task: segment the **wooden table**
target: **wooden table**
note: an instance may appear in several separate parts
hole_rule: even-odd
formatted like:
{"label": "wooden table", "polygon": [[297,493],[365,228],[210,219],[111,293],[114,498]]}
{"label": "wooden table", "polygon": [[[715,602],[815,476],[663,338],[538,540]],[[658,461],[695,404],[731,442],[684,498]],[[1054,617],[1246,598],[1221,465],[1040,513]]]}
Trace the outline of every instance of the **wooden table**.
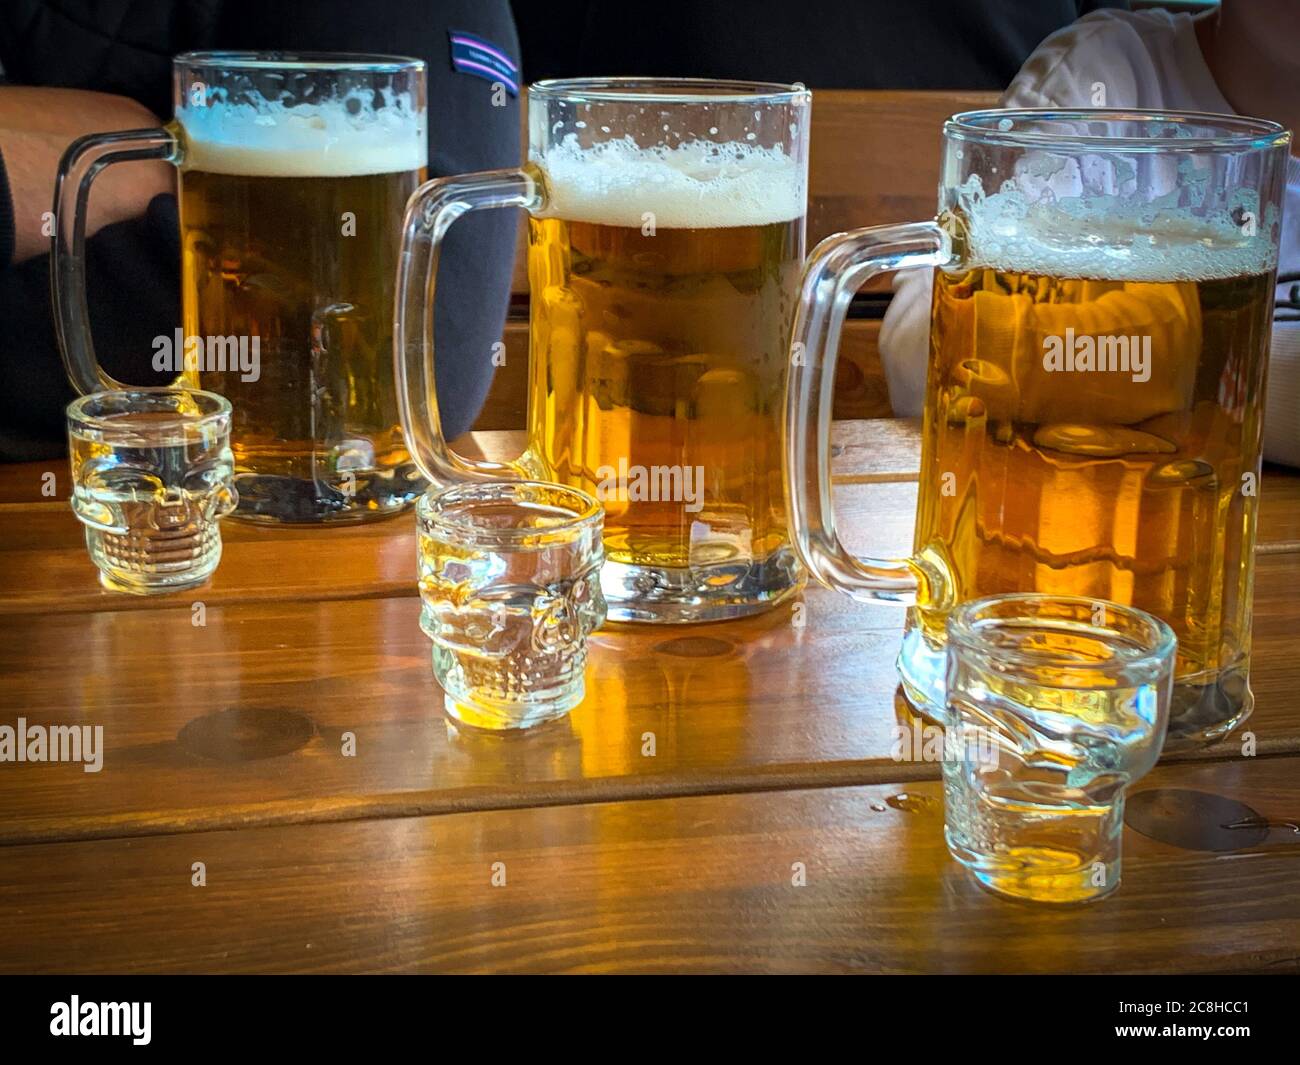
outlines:
{"label": "wooden table", "polygon": [[[1126,833],[1124,883],[1113,899],[1062,911],[1005,902],[976,890],[944,851],[938,764],[892,757],[897,727],[912,724],[893,675],[902,611],[858,605],[816,586],[804,594],[801,626],[789,607],[740,622],[673,628],[611,625],[594,636],[587,701],[565,722],[514,738],[460,734],[445,722],[417,614],[412,518],[344,529],[263,529],[227,522],[225,558],[210,585],[185,595],[140,600],[101,592],[67,502],[63,463],[0,467],[0,723],[103,725],[103,771],[72,765],[0,764],[0,971],[496,970],[1225,971],[1300,969],[1300,493],[1300,475],[1269,469],[1263,481],[1256,605],[1252,756],[1244,756],[1241,736],[1166,762],[1134,789]],[[909,548],[917,469],[916,426],[903,421],[840,423],[835,456],[839,513],[851,548],[901,552]],[[508,452],[512,436],[486,433],[464,446]]]}

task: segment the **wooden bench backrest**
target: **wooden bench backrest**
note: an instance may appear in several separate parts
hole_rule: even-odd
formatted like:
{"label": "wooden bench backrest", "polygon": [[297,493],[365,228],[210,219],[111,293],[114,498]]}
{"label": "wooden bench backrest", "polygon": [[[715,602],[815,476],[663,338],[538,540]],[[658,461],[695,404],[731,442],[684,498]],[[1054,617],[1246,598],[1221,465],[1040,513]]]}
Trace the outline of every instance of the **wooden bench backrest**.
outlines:
{"label": "wooden bench backrest", "polygon": [[[942,123],[952,113],[996,106],[998,93],[982,92],[813,90],[808,230],[809,247],[833,232],[864,226],[923,220],[933,216],[936,207]],[[527,373],[526,268],[526,230],[521,216],[521,233],[512,286],[517,297],[506,331],[506,365],[498,369],[492,390],[476,429],[520,428],[523,424]],[[850,322],[845,332],[837,385],[836,417],[885,417],[891,414],[875,341],[880,323],[860,320]],[[885,289],[888,280],[880,279],[868,288]]]}

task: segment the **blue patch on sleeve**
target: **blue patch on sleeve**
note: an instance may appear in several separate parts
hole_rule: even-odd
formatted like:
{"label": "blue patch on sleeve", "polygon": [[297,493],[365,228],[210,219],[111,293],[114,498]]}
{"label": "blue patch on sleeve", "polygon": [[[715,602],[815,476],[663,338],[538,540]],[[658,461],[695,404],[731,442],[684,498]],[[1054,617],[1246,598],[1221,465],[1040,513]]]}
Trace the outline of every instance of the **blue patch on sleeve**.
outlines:
{"label": "blue patch on sleeve", "polygon": [[458,72],[476,75],[489,81],[502,83],[512,96],[517,96],[519,89],[519,68],[504,49],[476,35],[463,31],[450,30],[452,68]]}

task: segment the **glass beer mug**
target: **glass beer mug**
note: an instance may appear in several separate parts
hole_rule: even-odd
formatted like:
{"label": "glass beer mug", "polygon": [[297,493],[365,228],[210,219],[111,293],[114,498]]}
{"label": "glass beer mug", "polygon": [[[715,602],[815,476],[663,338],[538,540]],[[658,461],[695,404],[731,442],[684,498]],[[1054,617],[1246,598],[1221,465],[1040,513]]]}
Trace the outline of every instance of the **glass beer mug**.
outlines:
{"label": "glass beer mug", "polygon": [[235,516],[262,522],[360,521],[398,513],[425,488],[403,442],[391,372],[391,312],[402,215],[407,199],[424,178],[427,159],[424,62],[381,56],[189,52],[174,59],[174,120],[162,129],[92,135],[75,142],[61,164],[56,195],[53,283],[60,345],[72,384],[81,394],[120,387],[97,362],[88,323],[84,275],[84,213],[89,184],[105,164],[136,159],[164,159],[177,166],[182,255],[182,328],[154,340],[154,367],[177,371],[183,384],[221,394],[233,403],[232,444],[240,503]]}
{"label": "glass beer mug", "polygon": [[[945,124],[938,221],[838,233],[817,246],[805,267],[787,400],[787,477],[791,531],[800,556],[816,578],[857,598],[910,604],[898,664],[904,693],[924,715],[942,722],[945,705],[944,618],[955,604],[994,594],[1035,592],[1086,597],[1140,608],[1168,622],[1178,639],[1170,744],[1207,742],[1227,734],[1248,715],[1251,605],[1263,396],[1289,135],[1274,123],[1176,112],[972,111]],[[901,561],[849,556],[836,534],[830,494],[828,432],[839,331],[853,291],[877,271],[935,267],[914,556]]]}
{"label": "glass beer mug", "polygon": [[[800,86],[682,80],[585,79],[537,82],[529,88],[529,160],[526,167],[438,180],[421,188],[408,208],[399,274],[394,360],[408,448],[434,484],[480,477],[526,476],[579,488],[597,497],[605,507],[603,589],[612,619],[670,623],[734,617],[769,607],[793,594],[802,578],[785,530],[780,438],[786,352],[804,251],[809,93]],[[452,222],[467,210],[520,206],[529,213],[530,375],[527,445],[520,459],[506,463],[472,461],[449,451],[439,423],[433,376],[433,285],[440,239]]]}

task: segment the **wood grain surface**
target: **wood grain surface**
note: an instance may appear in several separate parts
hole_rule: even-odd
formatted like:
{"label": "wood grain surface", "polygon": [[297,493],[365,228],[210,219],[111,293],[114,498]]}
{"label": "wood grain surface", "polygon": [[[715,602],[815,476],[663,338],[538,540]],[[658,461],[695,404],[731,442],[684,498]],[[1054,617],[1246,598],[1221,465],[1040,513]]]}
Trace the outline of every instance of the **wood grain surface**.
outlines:
{"label": "wood grain surface", "polygon": [[[231,520],[222,523],[223,559],[211,581],[193,598],[212,603],[339,599],[415,594],[415,539],[413,514],[409,513],[390,520],[366,525],[265,527]],[[167,609],[177,603],[175,596],[135,597],[102,591],[86,550],[83,531],[68,509],[69,474],[63,462],[0,466],[0,531],[0,613]],[[914,479],[919,452],[915,422],[882,420],[870,423],[838,422],[833,435],[833,476],[848,483]],[[515,458],[524,447],[521,432],[495,431],[473,433],[455,443],[457,450],[472,457]],[[59,497],[44,500],[39,495],[48,472]],[[910,506],[898,519],[910,522]]]}
{"label": "wood grain surface", "polygon": [[[430,814],[451,811],[934,777],[936,766],[895,760],[899,729],[913,722],[897,695],[894,668],[903,614],[898,608],[857,604],[820,586],[807,589],[799,604],[739,622],[674,628],[611,625],[593,637],[588,699],[565,723],[511,739],[465,735],[445,724],[415,595],[411,518],[332,530],[255,528],[230,522],[226,557],[212,584],[190,595],[140,599],[101,592],[66,503],[0,506],[0,555],[9,570],[0,603],[0,722],[92,723],[104,727],[105,770],[87,775],[77,766],[0,766],[0,842],[105,838],[250,825]],[[841,533],[851,550],[888,554],[908,551],[915,500],[915,424],[883,421],[839,425],[834,444]],[[1300,753],[1300,659],[1292,653],[1300,619],[1300,554],[1279,550],[1258,555],[1253,683],[1258,701],[1249,736],[1262,753]],[[518,451],[517,433],[479,433],[464,448],[498,457]],[[1294,480],[1278,473],[1265,484],[1264,512],[1286,495]],[[1235,758],[1243,741],[1235,737],[1191,759]],[[345,733],[356,737],[356,757],[343,755]]]}
{"label": "wood grain surface", "polygon": [[[287,971],[610,972],[1297,972],[1300,962],[1300,760],[1269,758],[1154,770],[1130,795],[1121,886],[1105,901],[1063,909],[1008,901],[983,893],[947,855],[943,841],[940,787],[934,782],[591,804],[5,848],[0,855],[0,905],[6,914],[0,970],[11,972],[282,972]],[[192,886],[195,862],[202,862],[206,886]]]}
{"label": "wood grain surface", "polygon": [[[270,529],[230,520],[223,524],[224,558],[213,579],[193,598],[211,604],[362,598],[414,594],[415,556],[413,516],[409,514],[370,525],[335,527],[285,526]],[[82,529],[66,507],[69,474],[60,462],[0,465],[0,615],[40,612],[146,610],[174,607],[176,597],[133,597],[102,591],[86,551]],[[919,456],[918,422],[911,420],[880,419],[834,423],[832,465],[842,537],[850,548],[861,553],[896,554],[910,552]],[[1300,474],[1282,467],[1267,467],[1262,480],[1258,546],[1260,553],[1300,553]],[[470,455],[512,458],[522,450],[522,433],[480,430],[456,442],[456,449]],[[54,474],[55,499],[40,496],[46,473]]]}

